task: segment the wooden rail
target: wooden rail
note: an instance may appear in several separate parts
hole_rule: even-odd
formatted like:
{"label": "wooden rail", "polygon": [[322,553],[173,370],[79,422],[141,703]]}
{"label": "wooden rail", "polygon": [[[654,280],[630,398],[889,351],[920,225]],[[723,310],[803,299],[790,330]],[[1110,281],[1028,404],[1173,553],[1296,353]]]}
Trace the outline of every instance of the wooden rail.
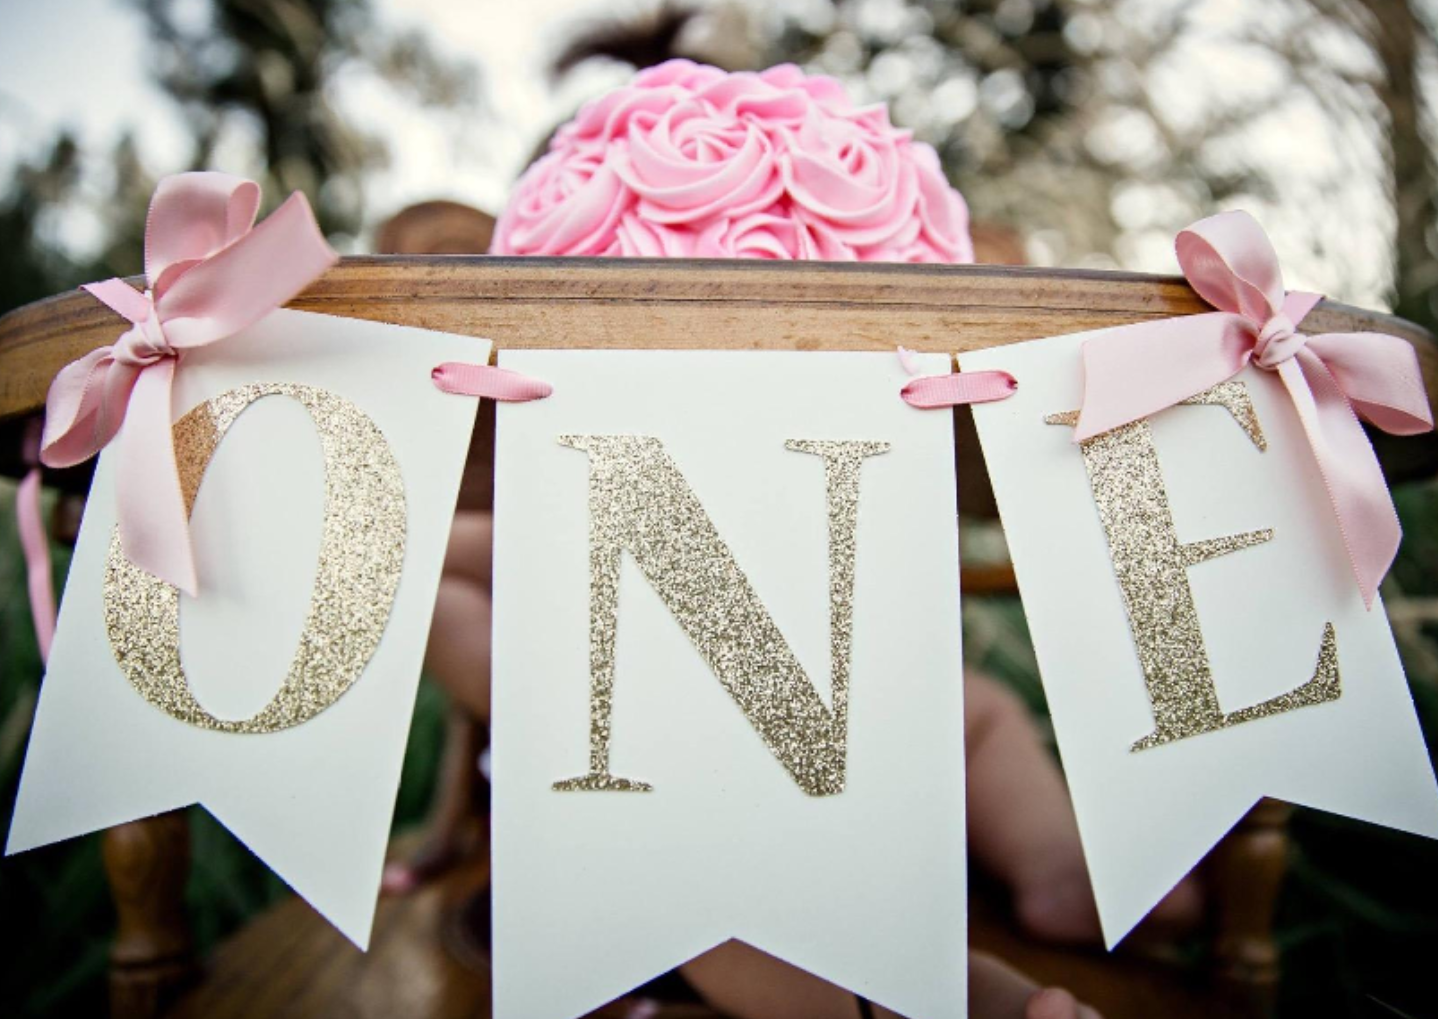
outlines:
{"label": "wooden rail", "polygon": [[[347,257],[289,305],[297,309],[488,337],[503,348],[891,350],[900,344],[914,350],[955,354],[1047,336],[1209,310],[1182,279],[1128,273],[1001,267],[650,260],[510,258],[483,256]],[[0,419],[39,409],[52,378],[63,365],[116,338],[124,323],[85,293],[73,292],[17,309],[0,319]],[[1419,348],[1430,393],[1438,393],[1438,347],[1427,332],[1394,317],[1325,302],[1304,321],[1311,331],[1379,330],[1407,337]]]}

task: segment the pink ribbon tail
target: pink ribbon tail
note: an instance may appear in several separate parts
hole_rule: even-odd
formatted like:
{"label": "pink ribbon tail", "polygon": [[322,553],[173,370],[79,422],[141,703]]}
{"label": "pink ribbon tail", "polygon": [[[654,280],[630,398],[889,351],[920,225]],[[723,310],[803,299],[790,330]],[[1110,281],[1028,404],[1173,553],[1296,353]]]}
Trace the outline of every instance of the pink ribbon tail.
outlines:
{"label": "pink ribbon tail", "polygon": [[34,628],[42,660],[48,662],[56,624],[56,612],[48,540],[41,520],[40,503],[40,469],[34,467],[26,475],[16,491],[16,510],[18,530],[26,565],[28,594]]}
{"label": "pink ribbon tail", "polygon": [[435,386],[443,392],[460,395],[476,396],[502,402],[526,402],[546,398],[552,394],[553,388],[549,383],[528,377],[516,372],[494,366],[470,364],[458,362],[445,362],[434,368],[431,376]]}
{"label": "pink ribbon tail", "polygon": [[171,423],[171,396],[175,359],[163,359],[142,372],[136,382],[126,420],[119,437],[119,460],[115,483],[118,527],[125,555],[132,563],[194,597],[199,592],[187,516],[176,466]]}
{"label": "pink ribbon tail", "polygon": [[1277,369],[1304,429],[1333,508],[1343,542],[1367,609],[1372,607],[1380,583],[1396,555],[1401,539],[1401,527],[1378,460],[1355,412],[1322,360],[1306,349]]}
{"label": "pink ribbon tail", "polygon": [[1003,400],[1013,395],[1017,388],[1017,382],[1009,373],[1001,371],[983,371],[979,372],[962,372],[939,376],[927,376],[913,379],[900,390],[900,397],[911,406],[921,409],[932,409]]}

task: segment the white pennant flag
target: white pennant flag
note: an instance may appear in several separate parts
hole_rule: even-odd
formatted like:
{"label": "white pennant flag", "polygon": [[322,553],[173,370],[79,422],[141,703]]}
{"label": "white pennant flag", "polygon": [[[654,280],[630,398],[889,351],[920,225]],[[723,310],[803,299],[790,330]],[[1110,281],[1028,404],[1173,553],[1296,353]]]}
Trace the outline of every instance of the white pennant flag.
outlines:
{"label": "white pennant flag", "polygon": [[[729,939],[739,939],[914,1019],[963,1016],[966,1006],[963,767],[957,548],[951,415],[912,410],[897,395],[907,376],[888,353],[504,352],[500,364],[554,384],[549,400],[500,410],[497,442],[493,734],[494,994],[498,1019],[570,1019]],[[929,356],[924,370],[946,372],[948,358]]]}
{"label": "white pennant flag", "polygon": [[115,542],[115,446],[100,457],[70,571],[15,807],[7,854],[195,803],[202,804],[358,946],[368,941],[417,682],[477,400],[438,392],[429,375],[441,361],[487,362],[489,341],[281,309],[223,343],[187,352],[175,377],[176,447],[182,475],[198,486],[191,523],[201,596],[193,600],[127,563]]}
{"label": "white pennant flag", "polygon": [[1017,394],[973,411],[1015,567],[1079,824],[1107,944],[1118,942],[1262,796],[1268,796],[1438,838],[1438,789],[1382,605],[1365,612],[1325,489],[1296,413],[1277,376],[1253,368],[1183,405],[1077,445],[1071,439],[1082,394],[1081,344],[1099,334],[1087,332],[961,355],[964,371],[1004,369],[1018,379]]}

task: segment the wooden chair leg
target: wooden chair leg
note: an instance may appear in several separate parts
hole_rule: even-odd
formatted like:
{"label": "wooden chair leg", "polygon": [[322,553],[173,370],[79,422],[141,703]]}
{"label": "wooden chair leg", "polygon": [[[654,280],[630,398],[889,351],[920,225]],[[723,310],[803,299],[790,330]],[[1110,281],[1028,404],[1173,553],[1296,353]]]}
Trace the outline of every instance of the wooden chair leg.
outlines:
{"label": "wooden chair leg", "polygon": [[1273,921],[1287,861],[1287,824],[1293,808],[1274,799],[1262,799],[1215,849],[1208,862],[1208,885],[1216,927],[1214,943],[1214,976],[1231,1015],[1260,1018],[1273,1014],[1279,978],[1279,951],[1274,938]]}
{"label": "wooden chair leg", "polygon": [[103,858],[117,915],[117,932],[110,956],[109,993],[113,1019],[154,1019],[163,1013],[196,974],[193,943],[185,907],[185,894],[190,858],[189,818],[182,809],[110,828],[103,835]]}

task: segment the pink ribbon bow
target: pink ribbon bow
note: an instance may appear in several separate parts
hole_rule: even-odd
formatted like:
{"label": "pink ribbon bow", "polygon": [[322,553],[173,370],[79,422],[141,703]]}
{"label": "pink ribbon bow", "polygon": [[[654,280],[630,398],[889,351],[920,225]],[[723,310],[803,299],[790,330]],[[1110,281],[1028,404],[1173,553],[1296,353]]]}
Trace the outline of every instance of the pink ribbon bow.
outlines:
{"label": "pink ribbon bow", "polygon": [[1415,350],[1402,338],[1371,332],[1307,335],[1297,332],[1297,325],[1321,298],[1318,294],[1285,292],[1276,254],[1258,223],[1244,212],[1228,212],[1204,219],[1177,235],[1178,262],[1193,289],[1219,311],[1121,328],[1083,344],[1084,398],[1074,440],[1081,441],[1153,414],[1230,378],[1250,363],[1279,375],[1301,420],[1325,484],[1366,606],[1371,607],[1379,585],[1396,553],[1402,533],[1384,477],[1359,417],[1390,434],[1409,435],[1432,430],[1433,422]]}
{"label": "pink ribbon bow", "polygon": [[339,259],[323,238],[304,195],[294,194],[260,225],[254,226],[261,190],[254,182],[226,174],[201,172],[173,175],[160,181],[148,211],[144,263],[149,289],[142,294],[119,278],[83,287],[133,324],[113,345],[100,348],[60,370],[49,391],[40,460],[54,468],[86,461],[111,441],[123,423],[116,483],[119,531],[126,556],[139,567],[193,595],[197,588],[187,517],[180,487],[171,430],[171,391],[175,364],[183,352],[232,336],[288,301]]}

